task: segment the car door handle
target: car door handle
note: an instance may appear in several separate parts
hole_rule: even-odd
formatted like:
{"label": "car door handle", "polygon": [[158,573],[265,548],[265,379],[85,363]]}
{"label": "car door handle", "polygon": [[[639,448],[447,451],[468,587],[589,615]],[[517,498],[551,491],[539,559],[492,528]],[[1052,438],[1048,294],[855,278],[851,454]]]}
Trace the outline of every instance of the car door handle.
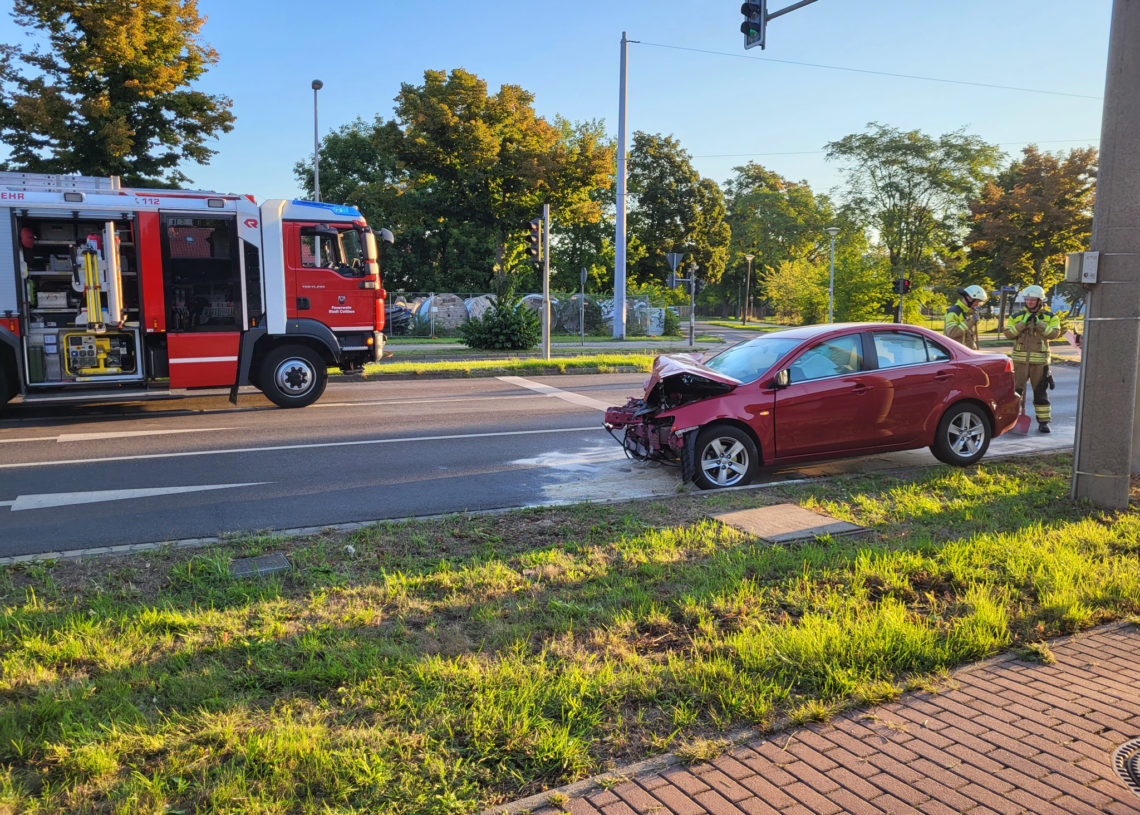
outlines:
{"label": "car door handle", "polygon": [[858,394],[863,394],[870,391],[872,389],[865,384],[861,383],[856,383],[853,387],[853,393]]}
{"label": "car door handle", "polygon": [[949,371],[937,371],[934,375],[934,379],[937,381],[946,381],[952,378],[953,374]]}

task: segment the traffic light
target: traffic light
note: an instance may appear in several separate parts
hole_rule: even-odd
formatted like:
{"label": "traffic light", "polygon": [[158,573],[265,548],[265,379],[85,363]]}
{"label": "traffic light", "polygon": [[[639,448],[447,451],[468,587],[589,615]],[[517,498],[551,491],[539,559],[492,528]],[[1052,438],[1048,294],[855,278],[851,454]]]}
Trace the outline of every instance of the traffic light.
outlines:
{"label": "traffic light", "polygon": [[911,281],[909,278],[901,278],[901,277],[895,280],[894,291],[899,294],[904,294],[910,291]]}
{"label": "traffic light", "polygon": [[764,48],[765,30],[767,19],[766,0],[751,0],[741,4],[741,12],[746,20],[741,24],[740,29],[745,36],[744,48],[748,49],[758,46],[762,49]]}
{"label": "traffic light", "polygon": [[527,254],[529,259],[533,262],[537,264],[541,262],[542,222],[541,218],[535,218],[528,222],[528,239]]}

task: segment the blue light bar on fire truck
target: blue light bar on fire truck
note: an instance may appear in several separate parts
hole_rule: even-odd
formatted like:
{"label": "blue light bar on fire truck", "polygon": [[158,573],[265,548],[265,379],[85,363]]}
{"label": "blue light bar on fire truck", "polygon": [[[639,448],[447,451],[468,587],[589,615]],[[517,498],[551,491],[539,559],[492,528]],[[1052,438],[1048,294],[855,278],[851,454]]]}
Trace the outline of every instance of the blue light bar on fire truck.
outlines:
{"label": "blue light bar on fire truck", "polygon": [[361,217],[359,210],[354,207],[321,202],[316,202],[293,199],[290,204],[299,206],[319,208],[330,212],[336,215],[350,217]]}

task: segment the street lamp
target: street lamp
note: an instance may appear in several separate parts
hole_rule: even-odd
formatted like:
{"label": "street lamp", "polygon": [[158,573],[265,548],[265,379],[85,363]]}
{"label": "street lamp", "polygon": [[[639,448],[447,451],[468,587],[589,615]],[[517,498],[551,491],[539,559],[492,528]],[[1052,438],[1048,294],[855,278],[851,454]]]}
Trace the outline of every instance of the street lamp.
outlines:
{"label": "street lamp", "polygon": [[742,311],[742,325],[747,325],[747,320],[750,303],[750,294],[749,292],[752,260],[756,257],[752,254],[746,254],[745,257],[747,261],[747,272],[745,284],[745,300]]}
{"label": "street lamp", "polygon": [[828,323],[833,323],[834,285],[834,259],[835,237],[840,232],[840,228],[836,226],[832,226],[824,229],[830,236],[831,240],[830,245],[830,254],[831,258],[830,263],[829,292],[828,315]]}
{"label": "street lamp", "polygon": [[319,168],[319,147],[317,93],[323,86],[323,82],[318,79],[314,79],[311,84],[314,94],[314,156],[313,161],[314,183],[314,200],[320,202]]}

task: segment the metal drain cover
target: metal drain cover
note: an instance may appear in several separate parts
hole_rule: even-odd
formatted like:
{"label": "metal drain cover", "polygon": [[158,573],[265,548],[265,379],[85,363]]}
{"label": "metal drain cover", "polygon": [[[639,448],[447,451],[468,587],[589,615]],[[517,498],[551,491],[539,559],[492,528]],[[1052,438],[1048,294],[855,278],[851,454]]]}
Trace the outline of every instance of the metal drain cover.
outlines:
{"label": "metal drain cover", "polygon": [[1140,796],[1140,738],[1136,738],[1122,745],[1116,750],[1113,756],[1113,767],[1123,781],[1136,795]]}
{"label": "metal drain cover", "polygon": [[231,571],[232,577],[239,578],[257,577],[289,570],[292,566],[282,553],[273,553],[255,557],[235,559],[232,563]]}

